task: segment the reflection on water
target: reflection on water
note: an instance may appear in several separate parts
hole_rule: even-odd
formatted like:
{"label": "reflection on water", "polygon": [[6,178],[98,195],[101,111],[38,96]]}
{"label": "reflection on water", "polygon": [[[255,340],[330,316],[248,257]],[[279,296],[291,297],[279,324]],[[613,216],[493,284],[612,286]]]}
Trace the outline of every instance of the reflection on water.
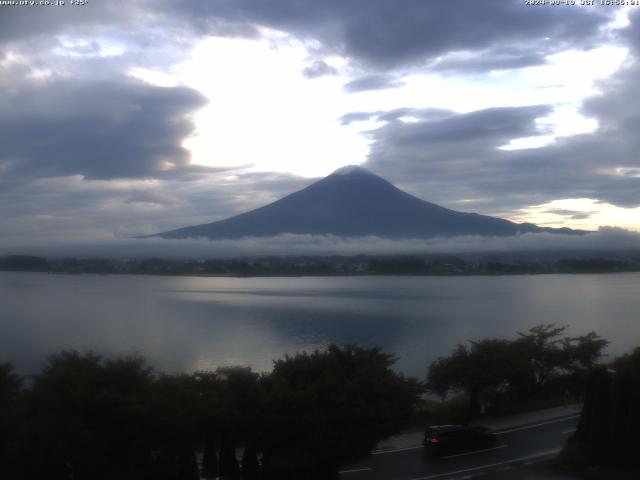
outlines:
{"label": "reflection on water", "polygon": [[332,342],[382,347],[398,356],[398,370],[422,377],[429,362],[464,340],[491,336],[510,337],[540,322],[553,322],[569,326],[572,336],[594,330],[613,342],[609,350],[616,355],[640,343],[640,323],[636,315],[640,308],[640,274],[511,276],[499,277],[315,277],[293,278],[232,278],[66,275],[0,272],[0,362],[12,359],[23,373],[37,370],[46,354],[65,348],[90,349],[102,354],[143,354],[156,366],[170,371],[208,369],[223,365],[247,364],[259,371],[270,370],[272,360],[290,352],[320,348]]}

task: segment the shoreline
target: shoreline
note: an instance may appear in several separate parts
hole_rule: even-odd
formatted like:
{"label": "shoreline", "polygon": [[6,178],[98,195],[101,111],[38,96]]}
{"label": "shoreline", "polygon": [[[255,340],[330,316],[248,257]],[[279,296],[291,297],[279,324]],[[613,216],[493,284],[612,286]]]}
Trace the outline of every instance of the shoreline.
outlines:
{"label": "shoreline", "polygon": [[447,273],[426,273],[422,274],[406,273],[373,273],[369,272],[361,273],[302,273],[288,274],[284,273],[264,274],[245,274],[223,273],[210,274],[204,273],[171,273],[149,272],[110,272],[88,271],[77,272],[71,271],[29,270],[16,270],[0,269],[0,273],[44,273],[54,275],[67,275],[71,276],[80,275],[119,276],[126,275],[139,276],[182,277],[217,278],[293,278],[316,277],[321,278],[344,277],[462,277],[501,277],[524,276],[559,275],[607,275],[640,273],[640,269],[636,270],[612,271],[543,271],[490,273],[484,272]]}

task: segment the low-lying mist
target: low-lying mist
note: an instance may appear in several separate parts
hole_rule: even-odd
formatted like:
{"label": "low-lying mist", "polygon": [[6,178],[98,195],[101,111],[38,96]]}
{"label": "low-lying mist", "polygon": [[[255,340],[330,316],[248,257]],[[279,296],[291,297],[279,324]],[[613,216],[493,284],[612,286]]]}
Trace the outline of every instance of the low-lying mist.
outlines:
{"label": "low-lying mist", "polygon": [[125,238],[114,238],[96,239],[90,242],[28,243],[0,247],[0,255],[25,254],[59,257],[69,256],[108,257],[226,258],[233,257],[305,255],[356,255],[360,254],[375,255],[467,253],[488,253],[564,251],[592,251],[607,252],[640,250],[640,233],[612,227],[604,227],[597,231],[582,235],[567,235],[547,233],[530,233],[509,237],[460,236],[447,238],[417,239],[389,239],[372,236],[352,238],[343,238],[331,235],[313,235],[283,234],[272,237],[250,237],[228,240],[189,239],[175,240],[156,238],[139,239]]}

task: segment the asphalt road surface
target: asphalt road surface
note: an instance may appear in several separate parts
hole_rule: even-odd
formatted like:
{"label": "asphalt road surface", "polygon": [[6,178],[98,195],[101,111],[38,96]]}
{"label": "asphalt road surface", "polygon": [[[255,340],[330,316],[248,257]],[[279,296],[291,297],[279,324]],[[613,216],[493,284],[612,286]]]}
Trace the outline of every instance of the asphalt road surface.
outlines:
{"label": "asphalt road surface", "polygon": [[394,450],[374,452],[367,458],[342,470],[339,477],[343,480],[437,480],[470,479],[481,475],[484,479],[503,478],[506,471],[511,471],[516,479],[516,469],[525,469],[537,463],[547,461],[555,456],[565,444],[566,440],[575,430],[580,415],[571,415],[528,425],[497,431],[498,437],[497,443],[489,447],[448,453],[440,457],[432,457],[423,446],[417,446]]}

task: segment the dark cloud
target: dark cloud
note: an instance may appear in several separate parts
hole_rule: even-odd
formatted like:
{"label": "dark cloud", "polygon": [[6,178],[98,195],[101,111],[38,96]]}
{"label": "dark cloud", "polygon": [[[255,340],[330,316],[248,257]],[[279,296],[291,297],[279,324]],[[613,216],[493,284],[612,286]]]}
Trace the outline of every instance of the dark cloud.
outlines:
{"label": "dark cloud", "polygon": [[425,108],[421,109],[409,108],[398,108],[385,112],[380,112],[377,117],[378,120],[388,122],[394,121],[402,118],[403,117],[409,117],[426,121],[435,120],[439,120],[453,116],[454,112],[445,109],[433,108]]}
{"label": "dark cloud", "polygon": [[[590,198],[624,207],[640,207],[640,137],[636,134],[640,120],[640,104],[633,101],[640,72],[640,55],[632,50],[634,55],[621,70],[598,85],[602,93],[587,99],[582,106],[582,114],[599,122],[599,128],[595,133],[558,138],[553,144],[540,148],[507,151],[497,149],[513,139],[538,135],[534,120],[550,112],[551,106],[483,110],[464,114],[434,112],[429,120],[425,112],[398,109],[388,112],[386,119],[381,112],[370,113],[368,118],[384,119],[390,123],[369,133],[373,141],[367,167],[399,183],[412,192],[426,199],[442,203],[454,208],[498,215],[510,215],[519,208],[565,198]],[[637,42],[637,34],[640,30],[640,11],[631,15],[632,25],[619,33],[621,38]],[[422,120],[410,123],[397,122],[398,113]],[[342,121],[352,121],[365,116],[358,112],[355,117],[344,116]]]}
{"label": "dark cloud", "polygon": [[[168,15],[148,0],[133,2],[115,0],[107,2],[93,2],[89,5],[73,7],[68,1],[65,6],[19,6],[13,7],[0,5],[0,58],[14,58],[14,70],[19,66],[27,73],[36,69],[47,69],[67,78],[94,80],[99,79],[111,80],[113,76],[127,74],[132,67],[165,71],[168,67],[184,60],[184,56],[199,38],[197,32],[180,17]],[[0,86],[5,76],[7,72],[0,72]]]}
{"label": "dark cloud", "polygon": [[[614,8],[527,8],[518,0],[467,0],[434,3],[421,0],[408,0],[400,4],[391,0],[326,0],[322,2],[300,2],[296,0],[222,0],[204,3],[199,0],[153,2],[146,0],[136,3],[115,0],[93,3],[85,7],[0,7],[0,41],[9,42],[41,38],[49,40],[58,35],[83,35],[89,38],[101,34],[116,34],[131,44],[148,47],[183,42],[186,37],[210,34],[222,36],[259,37],[259,25],[286,31],[304,40],[315,40],[321,43],[319,50],[346,55],[362,65],[379,72],[400,67],[429,65],[434,70],[450,72],[472,72],[516,68],[544,63],[545,55],[571,47],[591,48],[601,36],[601,27],[608,21]],[[319,59],[303,71],[310,78],[335,73],[334,68]],[[377,82],[373,88],[390,84]]]}
{"label": "dark cloud", "polygon": [[388,89],[402,87],[404,83],[391,75],[381,74],[374,74],[362,76],[351,81],[344,85],[345,92],[354,93],[365,91]]}
{"label": "dark cloud", "polygon": [[[399,3],[392,0],[328,0],[320,2],[300,2],[296,0],[226,0],[214,2],[191,1],[178,4],[167,2],[166,7],[178,16],[187,15],[188,20],[207,27],[207,19],[215,26],[220,22],[242,25],[262,25],[292,33],[302,38],[319,40],[327,50],[346,55],[367,65],[383,69],[422,64],[452,51],[496,51],[491,55],[485,55],[484,68],[489,69],[528,64],[541,60],[545,54],[577,45],[587,49],[595,40],[601,27],[613,12],[608,8],[574,8],[570,9],[525,7],[521,0],[464,0],[453,2],[426,2],[422,0],[409,0]],[[478,69],[480,65],[476,58],[469,58],[471,69]],[[504,45],[514,45],[509,52],[504,54]],[[464,70],[464,62],[459,62],[454,68]]]}
{"label": "dark cloud", "polygon": [[550,209],[545,212],[549,213],[562,216],[569,217],[572,219],[581,220],[590,218],[594,212],[587,212],[579,211],[564,209]]}
{"label": "dark cloud", "polygon": [[310,65],[306,67],[303,71],[303,75],[308,78],[317,78],[323,76],[329,75],[333,75],[337,74],[337,70],[325,62],[321,60],[316,60]]}
{"label": "dark cloud", "polygon": [[[594,198],[624,207],[640,207],[640,155],[640,138],[637,133],[640,122],[640,104],[631,100],[637,96],[636,90],[637,80],[640,76],[640,51],[628,60],[624,67],[611,77],[601,81],[598,86],[602,93],[587,99],[582,108],[583,115],[598,120],[599,127],[596,133],[564,138],[554,144],[537,152],[523,153],[522,158],[527,161],[535,156],[546,170],[554,193],[560,197],[567,197],[571,193],[585,197]],[[640,16],[637,13],[631,16],[633,24],[623,33],[630,36],[629,32],[638,32],[640,28]],[[543,190],[545,184],[540,180]]]}
{"label": "dark cloud", "polygon": [[147,189],[145,190],[138,190],[134,191],[125,203],[132,204],[138,203],[156,205],[164,207],[170,207],[175,205],[179,201],[176,197],[161,191]]}
{"label": "dark cloud", "polygon": [[180,144],[193,131],[193,125],[186,116],[205,104],[204,97],[190,88],[161,88],[120,78],[109,81],[80,81],[71,79],[55,78],[49,81],[16,83],[4,91],[0,99],[0,165],[5,178],[65,176],[77,174],[94,179],[149,177],[183,174],[189,167],[189,154]]}
{"label": "dark cloud", "polygon": [[69,1],[65,6],[34,6],[26,5],[18,6],[0,5],[0,43],[30,39],[37,37],[47,37],[64,32],[76,32],[116,24],[127,24],[134,18],[141,19],[152,14],[150,10],[145,9],[143,5],[123,0],[111,0],[107,2],[90,2],[90,5],[82,6],[72,6]]}
{"label": "dark cloud", "polygon": [[[510,153],[496,148],[509,143],[511,139],[538,135],[535,120],[552,112],[550,106],[540,106],[495,108],[460,114],[438,110],[413,110],[411,116],[420,120],[411,122],[392,121],[380,128],[368,133],[373,141],[366,166],[424,199],[462,210],[473,209],[486,213],[496,213],[491,209],[499,205],[513,206],[514,199],[509,196],[518,196],[528,192],[511,192],[509,186],[513,179],[509,172]],[[472,199],[472,204],[455,204]],[[527,205],[530,198],[522,198],[521,202]]]}
{"label": "dark cloud", "polygon": [[0,183],[0,247],[34,245],[43,243],[60,244],[106,241],[169,230],[189,225],[205,223],[229,217],[263,205],[306,186],[310,181],[293,175],[270,173],[248,173],[229,176],[227,172],[207,173],[192,177],[158,179],[88,180],[78,175],[62,177],[23,179],[12,185]]}
{"label": "dark cloud", "polygon": [[460,73],[464,73],[485,72],[491,70],[505,70],[521,68],[538,65],[546,63],[545,54],[549,50],[540,48],[541,52],[534,52],[522,50],[518,50],[513,48],[507,50],[499,48],[483,52],[475,51],[454,52],[443,56],[434,61],[427,66],[427,70],[437,71],[451,74]]}
{"label": "dark cloud", "polygon": [[519,208],[565,198],[592,198],[627,207],[640,206],[640,177],[614,175],[613,171],[620,166],[638,165],[638,157],[630,150],[637,141],[626,137],[610,138],[606,132],[560,139],[554,144],[542,148],[508,151],[497,149],[512,139],[535,135],[534,120],[545,113],[536,106],[510,109],[494,109],[453,116],[439,120],[410,123],[394,122],[373,132],[374,143],[366,166],[394,181],[421,197],[453,208],[497,215],[508,215]]}
{"label": "dark cloud", "polygon": [[338,120],[340,121],[341,125],[348,125],[354,122],[365,121],[369,120],[377,117],[377,112],[351,112],[341,116]]}
{"label": "dark cloud", "polygon": [[[634,92],[640,73],[640,61],[631,59],[621,71],[600,83],[602,94],[587,99],[582,108],[583,115],[599,120],[599,128],[595,133],[556,138],[554,143],[544,147],[509,151],[497,149],[513,139],[539,135],[534,120],[551,112],[551,106],[523,107],[484,110],[463,114],[450,113],[410,123],[395,121],[396,111],[390,112],[390,123],[369,133],[373,141],[367,166],[423,198],[455,208],[508,217],[519,208],[565,198],[590,198],[629,208],[640,206],[640,137],[636,134],[640,120],[640,104],[630,100],[636,97]],[[412,117],[421,118],[420,112],[413,111]],[[382,118],[379,111],[369,118]]]}
{"label": "dark cloud", "polygon": [[640,55],[640,11],[639,7],[634,9],[629,12],[629,17],[631,24],[631,26],[623,30],[623,38],[626,43],[630,46],[632,51],[636,56]]}
{"label": "dark cloud", "polygon": [[343,115],[338,119],[342,125],[348,125],[354,122],[372,120],[384,122],[393,122],[405,117],[424,120],[440,119],[455,115],[455,113],[449,110],[432,108],[417,109],[415,108],[406,107],[404,108],[399,108],[388,111],[360,112],[351,112]]}
{"label": "dark cloud", "polygon": [[[422,0],[407,0],[399,4],[392,0],[327,0],[320,2],[300,2],[296,0],[219,0],[211,3],[198,0],[152,2],[147,0],[133,3],[122,0],[96,2],[84,7],[0,7],[0,41],[7,42],[51,37],[60,34],[89,36],[116,31],[128,41],[143,44],[169,44],[190,35],[212,34],[222,36],[258,37],[260,25],[285,31],[305,40],[319,40],[324,51],[348,56],[363,65],[381,71],[399,67],[431,64],[434,69],[445,71],[481,71],[519,67],[543,63],[545,55],[571,47],[591,48],[601,36],[601,28],[615,11],[610,8],[544,8],[526,7],[521,0],[462,0],[455,2],[426,2]],[[306,75],[329,74],[331,67],[318,63],[306,68]],[[164,34],[153,40],[159,26]]]}
{"label": "dark cloud", "polygon": [[[389,147],[394,147],[398,154],[412,153],[414,148],[425,149],[425,154],[432,155],[443,149],[448,152],[450,146],[464,144],[462,149],[467,150],[467,156],[472,157],[476,151],[501,145],[514,138],[535,135],[536,131],[534,120],[551,112],[551,106],[541,105],[537,106],[492,108],[463,114],[457,114],[453,112],[433,118],[426,118],[431,111],[410,110],[402,113],[403,116],[410,112],[415,117],[423,117],[421,121],[408,123],[398,122],[390,123],[374,132],[374,138]],[[371,161],[374,162],[379,155],[374,145],[371,155]],[[397,117],[397,111],[392,111],[393,117]]]}

